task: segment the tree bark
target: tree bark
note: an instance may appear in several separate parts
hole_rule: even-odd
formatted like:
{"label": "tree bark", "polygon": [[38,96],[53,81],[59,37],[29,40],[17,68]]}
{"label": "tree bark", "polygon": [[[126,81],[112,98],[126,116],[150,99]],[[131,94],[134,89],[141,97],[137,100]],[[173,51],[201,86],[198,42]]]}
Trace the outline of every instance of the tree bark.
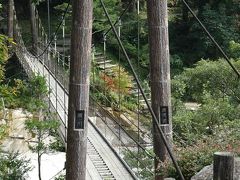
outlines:
{"label": "tree bark", "polygon": [[38,152],[38,174],[39,180],[41,180],[41,156],[39,150]]}
{"label": "tree bark", "polygon": [[14,17],[13,10],[13,4],[14,6],[13,2],[14,4],[13,0],[8,0],[8,36],[9,38],[13,38],[13,15]]}
{"label": "tree bark", "polygon": [[[67,144],[66,180],[84,180],[86,176],[86,162],[87,140],[88,113],[89,99],[90,72],[91,54],[92,27],[92,18],[93,4],[92,0],[74,0],[72,5],[73,9],[72,31],[71,42],[71,49],[70,72],[69,97],[68,123]],[[82,110],[84,119],[83,124],[83,128],[77,129],[75,122],[77,113]]]}
{"label": "tree bark", "polygon": [[37,47],[38,41],[38,35],[37,28],[36,19],[35,6],[32,2],[32,0],[29,0],[30,17],[31,25],[32,41],[32,48],[33,52],[37,54],[38,53],[37,49],[38,51]]}
{"label": "tree bark", "polygon": [[170,77],[169,49],[168,28],[167,0],[148,0],[147,3],[148,23],[149,33],[150,61],[150,75],[151,97],[152,107],[155,114],[158,119],[159,124],[153,123],[153,131],[154,151],[157,157],[154,162],[155,166],[155,180],[163,180],[163,175],[160,175],[162,168],[160,163],[165,161],[167,156],[167,151],[162,139],[159,133],[158,134],[157,126],[161,127],[164,133],[167,138],[169,145],[172,146],[172,119],[171,100]]}

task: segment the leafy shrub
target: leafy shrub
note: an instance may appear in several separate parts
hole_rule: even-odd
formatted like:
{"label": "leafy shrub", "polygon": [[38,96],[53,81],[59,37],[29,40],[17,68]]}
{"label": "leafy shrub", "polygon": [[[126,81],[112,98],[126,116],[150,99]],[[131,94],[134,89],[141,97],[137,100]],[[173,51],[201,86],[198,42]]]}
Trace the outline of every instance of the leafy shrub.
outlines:
{"label": "leafy shrub", "polygon": [[[173,83],[173,93],[177,97],[182,97],[183,100],[194,100],[192,101],[202,102],[204,98],[204,94],[207,93],[211,94],[212,98],[220,98],[228,97],[235,102],[240,102],[240,85],[238,81],[234,72],[224,60],[221,59],[217,61],[202,60],[198,62],[194,68],[188,68],[184,70],[182,74],[174,77]],[[240,61],[231,61],[237,67],[235,68],[240,69]]]}
{"label": "leafy shrub", "polygon": [[8,136],[8,130],[9,126],[7,125],[0,125],[0,140],[1,140],[5,137],[6,137],[7,134]]}
{"label": "leafy shrub", "polygon": [[26,177],[27,173],[27,172],[31,170],[30,163],[30,161],[25,159],[26,158],[20,158],[18,153],[2,154],[1,152],[0,157],[0,179],[8,180],[19,179],[23,179]]}
{"label": "leafy shrub", "polygon": [[45,107],[45,102],[43,101],[46,96],[48,93],[48,89],[44,77],[42,77],[38,75],[37,75],[32,78],[31,77],[28,81],[24,81],[17,79],[15,79],[13,84],[10,86],[6,85],[8,84],[2,85],[0,87],[0,93],[1,95],[4,99],[6,106],[6,107],[13,108],[21,107],[26,109],[32,112]]}
{"label": "leafy shrub", "polygon": [[4,70],[5,72],[4,66],[8,58],[8,49],[7,45],[8,39],[7,37],[1,34],[0,35],[0,82],[2,82],[4,78]]}
{"label": "leafy shrub", "polygon": [[229,45],[229,49],[231,57],[234,58],[240,58],[240,44],[233,41],[230,41]]}

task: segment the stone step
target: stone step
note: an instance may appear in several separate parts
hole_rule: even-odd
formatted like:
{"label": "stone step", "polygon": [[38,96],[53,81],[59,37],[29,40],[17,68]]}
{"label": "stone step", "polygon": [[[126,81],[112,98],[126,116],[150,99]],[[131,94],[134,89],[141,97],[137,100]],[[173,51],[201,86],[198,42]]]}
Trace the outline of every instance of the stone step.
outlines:
{"label": "stone step", "polygon": [[108,60],[104,61],[96,61],[96,63],[97,65],[108,64],[113,61],[111,60]]}
{"label": "stone step", "polygon": [[[140,99],[139,102],[141,103],[145,103],[145,100],[144,99]],[[148,102],[152,102],[151,101],[150,97],[149,99],[147,99]]]}
{"label": "stone step", "polygon": [[[136,94],[137,96],[139,91],[139,95],[142,95],[140,89],[138,92],[138,88],[133,88],[135,87],[131,88],[131,93],[135,95]],[[143,92],[147,95],[151,94],[150,93],[150,91],[143,90],[145,91]]]}
{"label": "stone step", "polygon": [[63,53],[65,51],[66,52],[70,52],[70,46],[69,48],[67,47],[63,48],[65,47],[57,47],[57,51],[61,53]]}
{"label": "stone step", "polygon": [[65,47],[70,49],[71,43],[72,42],[65,42],[65,44],[63,43],[57,43],[59,42],[56,43],[57,47]]}
{"label": "stone step", "polygon": [[107,58],[105,56],[95,56],[95,61],[103,61]]}
{"label": "stone step", "polygon": [[98,66],[100,67],[98,68],[103,69],[110,69],[117,66],[116,64],[104,64],[106,65],[102,64]]}
{"label": "stone step", "polygon": [[99,56],[103,56],[103,53],[99,52],[96,52],[95,55],[95,57]]}

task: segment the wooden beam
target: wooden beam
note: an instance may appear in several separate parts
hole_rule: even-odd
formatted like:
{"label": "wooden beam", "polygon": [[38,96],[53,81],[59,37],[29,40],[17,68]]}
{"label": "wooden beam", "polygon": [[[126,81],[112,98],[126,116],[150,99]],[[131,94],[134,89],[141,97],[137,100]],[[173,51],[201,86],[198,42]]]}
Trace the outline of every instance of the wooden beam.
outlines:
{"label": "wooden beam", "polygon": [[214,153],[214,158],[213,177],[214,180],[233,180],[234,172],[234,157],[233,153],[229,152],[218,152]]}

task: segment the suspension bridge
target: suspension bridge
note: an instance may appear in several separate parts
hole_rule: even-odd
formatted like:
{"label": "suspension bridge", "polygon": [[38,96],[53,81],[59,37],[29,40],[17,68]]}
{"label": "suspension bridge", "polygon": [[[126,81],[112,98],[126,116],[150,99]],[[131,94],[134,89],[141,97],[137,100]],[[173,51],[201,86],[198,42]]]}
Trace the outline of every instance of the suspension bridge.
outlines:
{"label": "suspension bridge", "polygon": [[[135,135],[138,133],[137,138],[132,135],[121,122],[108,111],[107,107],[95,101],[94,97],[92,95],[90,103],[90,107],[88,132],[87,167],[87,179],[123,179],[130,180],[139,178],[140,169],[132,169],[127,163],[124,158],[125,154],[130,153],[131,158],[132,158],[147,171],[152,174],[152,169],[146,169],[148,168],[135,153],[136,152],[146,153],[146,156],[153,158],[148,152],[147,147],[152,146],[151,137],[143,130],[139,127],[139,123],[134,122],[125,115],[123,115],[126,122],[137,129]],[[68,75],[69,61],[69,56],[66,55],[59,52],[57,46],[57,40],[54,41],[53,45],[49,45],[46,34],[42,25],[39,16],[37,19],[38,24],[39,40],[37,48],[39,56],[32,54],[26,47],[21,34],[21,28],[18,23],[16,11],[14,11],[14,39],[16,43],[15,52],[20,62],[22,67],[29,77],[37,74],[43,76],[45,79],[50,92],[48,98],[49,104],[49,108],[51,111],[56,113],[61,124],[59,129],[59,133],[66,147],[67,144],[67,129],[68,107],[68,95],[69,79]],[[105,72],[110,66],[116,66],[114,65],[109,65],[109,61],[103,58],[100,53],[93,55],[93,59],[97,60],[99,55],[98,67]],[[64,47],[66,42],[64,38]]]}
{"label": "suspension bridge", "polygon": [[[154,154],[149,153],[149,149],[152,148],[152,138],[151,131],[140,122],[141,116],[147,119],[153,118],[157,123],[155,115],[149,104],[149,98],[144,93],[136,76],[133,71],[136,87],[133,87],[131,92],[137,94],[138,107],[134,116],[137,120],[130,118],[127,113],[122,113],[116,116],[111,112],[112,108],[107,104],[111,104],[106,96],[107,92],[106,88],[103,93],[98,91],[94,84],[95,73],[95,67],[104,74],[111,73],[111,68],[117,66],[108,59],[101,53],[96,53],[93,47],[92,56],[93,75],[92,78],[91,92],[100,93],[103,98],[105,103],[99,103],[93,93],[90,98],[88,134],[87,140],[88,144],[87,155],[87,179],[91,180],[98,179],[141,179],[141,174],[148,174],[149,179],[154,178],[154,164],[145,162],[147,158],[152,163],[155,157]],[[44,76],[50,92],[48,98],[50,110],[56,113],[61,124],[59,129],[59,133],[66,147],[67,144],[67,133],[68,103],[69,93],[68,89],[69,85],[69,68],[70,58],[66,51],[69,47],[70,43],[70,39],[66,39],[65,31],[63,25],[63,39],[57,40],[55,33],[54,40],[49,40],[50,33],[48,37],[41,23],[39,16],[37,16],[37,23],[39,40],[37,44],[37,52],[31,53],[26,46],[23,40],[21,30],[17,19],[16,10],[14,16],[14,39],[16,42],[15,52],[25,72],[30,76],[37,74]],[[182,0],[185,5],[202,27],[207,34],[223,55],[223,56],[238,76],[239,74],[226,55],[185,1],[186,0]],[[184,179],[172,153],[165,141],[165,144],[170,156],[181,178]],[[149,116],[141,112],[140,107],[146,108],[150,111]],[[104,34],[103,50],[106,51],[106,34]],[[140,105],[140,92],[146,104]],[[120,97],[118,104],[113,104],[114,108],[121,106]],[[120,41],[120,28],[117,41]],[[131,162],[135,162],[135,166],[131,166]],[[58,44],[63,44],[62,47],[58,47]],[[158,131],[161,133],[161,128],[158,127]],[[124,55],[125,50],[121,47]],[[127,54],[124,56],[129,60]],[[120,118],[125,120],[121,122]],[[113,30],[113,23],[111,25]]]}

